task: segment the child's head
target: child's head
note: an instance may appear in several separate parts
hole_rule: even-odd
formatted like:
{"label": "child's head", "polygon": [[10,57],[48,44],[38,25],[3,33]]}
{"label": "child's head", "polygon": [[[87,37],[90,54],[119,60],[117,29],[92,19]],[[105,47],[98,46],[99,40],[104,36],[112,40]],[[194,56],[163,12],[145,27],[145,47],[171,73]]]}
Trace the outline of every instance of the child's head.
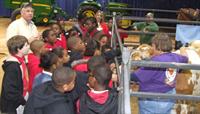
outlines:
{"label": "child's head", "polygon": [[103,21],[104,17],[103,12],[104,11],[98,10],[95,15],[95,17],[97,21],[98,22],[99,22]]}
{"label": "child's head", "polygon": [[68,39],[67,44],[69,50],[74,51],[78,51],[82,53],[84,53],[86,48],[84,43],[81,39],[80,37],[72,37]]}
{"label": "child's head", "polygon": [[73,27],[67,31],[67,38],[76,37],[81,36],[81,34],[79,30],[75,27]]}
{"label": "child's head", "polygon": [[61,66],[61,64],[58,57],[55,53],[48,51],[50,52],[45,53],[40,56],[40,62],[39,66],[41,67],[46,71],[53,72],[57,67]]}
{"label": "child's head", "polygon": [[100,64],[106,64],[106,61],[104,57],[99,55],[95,56],[94,56],[89,59],[87,63],[88,68],[88,72],[92,72],[94,69],[94,67]]}
{"label": "child's head", "polygon": [[89,56],[100,55],[100,43],[95,40],[92,39],[87,41],[86,49],[84,54],[85,56]]}
{"label": "child's head", "polygon": [[113,21],[111,17],[108,22],[108,26],[109,30],[112,30]]}
{"label": "child's head", "polygon": [[98,38],[99,44],[100,42],[101,47],[107,44],[108,44],[108,40],[109,40],[107,35],[103,34],[99,36],[101,37]]}
{"label": "child's head", "polygon": [[165,33],[159,33],[155,35],[152,40],[152,46],[154,51],[171,52],[172,51],[173,47],[172,41],[169,36]]}
{"label": "child's head", "polygon": [[97,27],[97,22],[96,18],[92,17],[89,17],[85,19],[85,21],[84,25],[89,32],[90,32],[95,28]]}
{"label": "child's head", "polygon": [[58,35],[62,32],[62,28],[60,24],[58,23],[52,23],[51,26],[50,26],[53,31],[56,35]]}
{"label": "child's head", "polygon": [[9,53],[12,55],[21,54],[22,56],[28,54],[29,50],[30,46],[29,48],[29,43],[26,37],[19,35],[15,35],[17,36],[14,36],[10,39],[7,41],[7,45]]}
{"label": "child's head", "polygon": [[67,67],[58,67],[53,73],[52,77],[52,81],[55,88],[59,91],[63,93],[69,91],[71,91],[74,87],[75,86],[76,72],[71,69]]}
{"label": "child's head", "polygon": [[62,63],[63,64],[68,62],[70,57],[69,56],[67,50],[61,47],[56,47],[58,48],[55,48],[51,51],[56,54],[59,58],[60,63]]}
{"label": "child's head", "polygon": [[45,29],[47,30],[43,31],[42,36],[44,40],[44,42],[47,42],[51,44],[54,44],[56,41],[57,40],[56,35],[53,31],[54,30],[49,29]]}
{"label": "child's head", "polygon": [[94,70],[92,72],[89,76],[89,83],[90,87],[94,89],[98,89],[98,86],[100,89],[100,87],[105,89],[107,88],[110,81],[112,77],[112,72],[109,66],[105,64],[101,64],[96,66],[95,66]]}
{"label": "child's head", "polygon": [[35,40],[31,42],[30,47],[31,51],[35,54],[41,54],[46,52],[47,51],[45,47],[45,43],[41,40]]}

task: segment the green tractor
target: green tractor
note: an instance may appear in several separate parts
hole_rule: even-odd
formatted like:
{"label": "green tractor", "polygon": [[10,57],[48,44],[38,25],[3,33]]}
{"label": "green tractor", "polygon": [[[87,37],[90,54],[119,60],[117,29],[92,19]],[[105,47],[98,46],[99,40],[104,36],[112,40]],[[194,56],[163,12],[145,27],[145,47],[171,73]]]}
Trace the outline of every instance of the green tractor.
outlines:
{"label": "green tractor", "polygon": [[[111,8],[127,8],[128,6],[129,5],[124,3],[110,2],[104,6],[102,6],[99,2],[98,4],[97,0],[86,0],[81,3],[77,12],[77,16],[80,17],[91,17],[95,16],[95,13],[99,10],[103,9],[104,7],[105,11],[105,17],[106,19],[110,19],[113,12],[116,12],[116,14],[121,16],[126,15],[130,15],[130,12],[125,10],[121,10],[113,9]],[[120,28],[127,29],[131,27],[132,21],[130,20],[120,20],[119,25],[120,23]]]}
{"label": "green tractor", "polygon": [[59,17],[66,18],[68,18],[67,14],[59,7],[57,6],[55,0],[4,0],[4,1],[6,7],[14,10],[12,13],[11,18],[12,22],[13,21],[21,17],[20,12],[20,8],[21,4],[25,3],[26,2],[31,2],[33,6],[34,10],[34,17],[33,19],[36,24],[47,24],[51,22],[52,21],[53,21]]}

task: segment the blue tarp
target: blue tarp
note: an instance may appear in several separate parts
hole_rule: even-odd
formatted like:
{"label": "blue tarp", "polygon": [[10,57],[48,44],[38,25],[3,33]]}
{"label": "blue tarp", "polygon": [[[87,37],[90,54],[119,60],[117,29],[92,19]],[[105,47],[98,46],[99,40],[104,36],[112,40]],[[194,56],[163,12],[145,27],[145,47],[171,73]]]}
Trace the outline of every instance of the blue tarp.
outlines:
{"label": "blue tarp", "polygon": [[200,40],[200,26],[194,25],[184,25],[178,24],[176,27],[176,40],[179,41],[180,41],[185,44],[186,43],[190,43],[192,41],[196,40]]}

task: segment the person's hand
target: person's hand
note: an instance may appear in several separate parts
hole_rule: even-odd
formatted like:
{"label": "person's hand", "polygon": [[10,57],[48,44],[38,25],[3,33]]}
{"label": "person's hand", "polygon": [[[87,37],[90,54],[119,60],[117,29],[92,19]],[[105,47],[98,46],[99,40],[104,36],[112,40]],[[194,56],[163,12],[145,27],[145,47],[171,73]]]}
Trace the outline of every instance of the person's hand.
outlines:
{"label": "person's hand", "polygon": [[138,30],[137,26],[135,26],[132,28],[136,31],[138,31]]}
{"label": "person's hand", "polygon": [[118,82],[118,77],[117,73],[113,73],[112,75],[112,79],[110,79],[114,82]]}
{"label": "person's hand", "polygon": [[147,27],[146,29],[145,27],[143,30],[144,33],[147,33],[148,31]]}

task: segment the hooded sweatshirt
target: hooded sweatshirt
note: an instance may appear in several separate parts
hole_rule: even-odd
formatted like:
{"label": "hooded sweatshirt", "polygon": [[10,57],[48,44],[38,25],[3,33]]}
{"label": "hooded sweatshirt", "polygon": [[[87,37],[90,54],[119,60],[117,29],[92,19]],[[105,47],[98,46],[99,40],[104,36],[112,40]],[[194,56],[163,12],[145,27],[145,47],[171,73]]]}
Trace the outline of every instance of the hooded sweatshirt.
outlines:
{"label": "hooded sweatshirt", "polygon": [[18,61],[15,57],[11,56],[12,57],[9,57],[5,60],[3,65],[2,66],[2,67],[4,71],[4,75],[2,84],[2,88],[1,101],[0,99],[1,106],[0,106],[2,113],[12,112],[16,112],[16,108],[20,105],[24,105],[26,102],[23,96],[23,85],[22,72],[20,67],[20,63]]}
{"label": "hooded sweatshirt", "polygon": [[38,86],[35,88],[33,90],[29,97],[29,98],[25,107],[24,114],[73,114],[75,113],[74,109],[74,105],[73,100],[74,100],[71,93],[61,93],[56,90],[53,86],[53,85],[50,81]]}
{"label": "hooded sweatshirt", "polygon": [[117,114],[118,106],[118,96],[116,91],[114,90],[109,90],[107,94],[107,92],[102,93],[104,94],[98,95],[93,94],[95,93],[89,92],[89,91],[82,95],[79,102],[80,102],[80,112],[78,113],[83,114]]}

